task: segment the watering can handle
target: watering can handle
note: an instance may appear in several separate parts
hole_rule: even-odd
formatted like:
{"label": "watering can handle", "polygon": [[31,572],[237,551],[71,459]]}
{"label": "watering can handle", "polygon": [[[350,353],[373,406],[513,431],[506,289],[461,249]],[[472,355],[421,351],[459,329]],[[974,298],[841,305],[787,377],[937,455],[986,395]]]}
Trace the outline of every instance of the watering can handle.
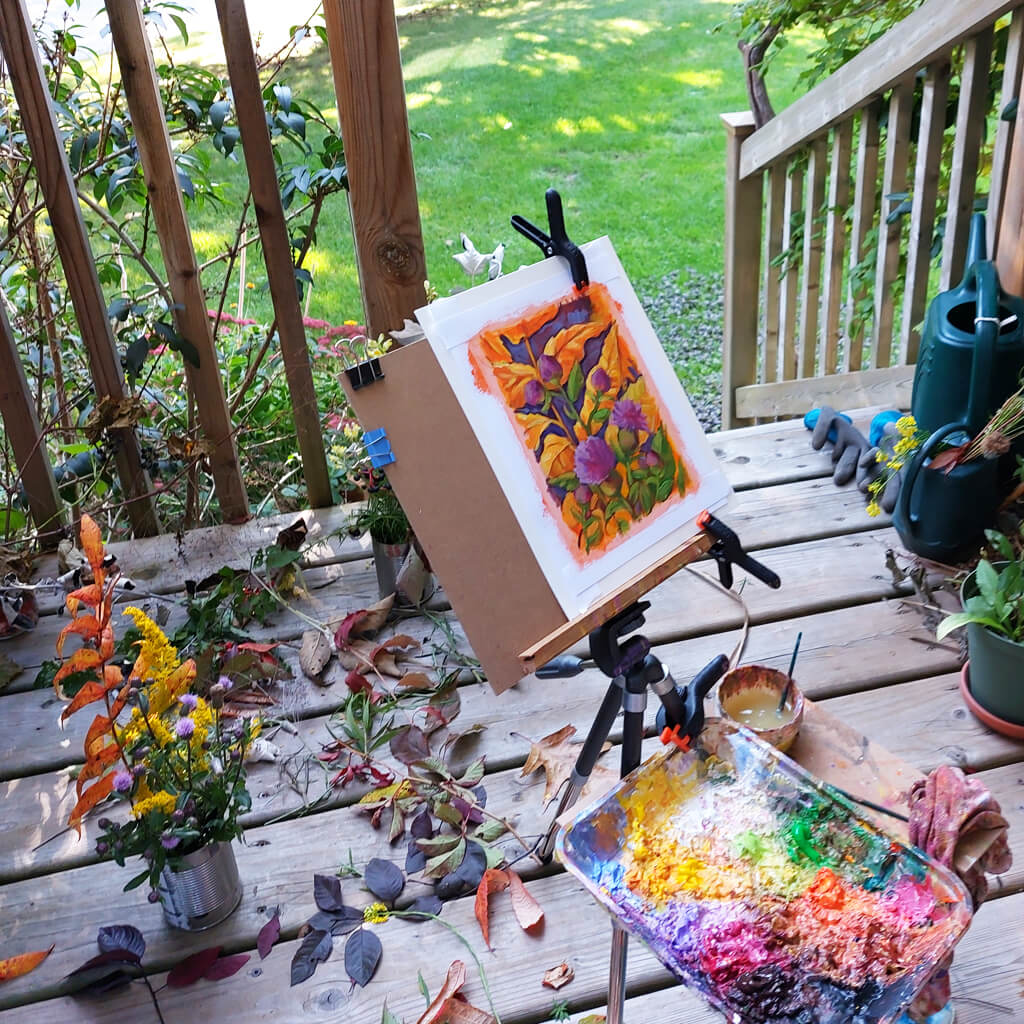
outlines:
{"label": "watering can handle", "polygon": [[1000,329],[999,304],[1000,285],[995,267],[990,261],[980,260],[973,263],[968,269],[964,279],[967,284],[974,278],[976,286],[975,336],[965,429],[971,437],[976,436],[990,416],[989,401],[992,391],[992,375],[994,371],[996,348]]}
{"label": "watering can handle", "polygon": [[920,521],[920,515],[911,509],[911,497],[918,476],[924,465],[926,459],[930,457],[941,442],[950,434],[965,430],[966,425],[962,423],[950,423],[941,427],[932,434],[906,465],[904,478],[901,482],[898,498],[901,515],[912,532],[916,532],[917,525]]}

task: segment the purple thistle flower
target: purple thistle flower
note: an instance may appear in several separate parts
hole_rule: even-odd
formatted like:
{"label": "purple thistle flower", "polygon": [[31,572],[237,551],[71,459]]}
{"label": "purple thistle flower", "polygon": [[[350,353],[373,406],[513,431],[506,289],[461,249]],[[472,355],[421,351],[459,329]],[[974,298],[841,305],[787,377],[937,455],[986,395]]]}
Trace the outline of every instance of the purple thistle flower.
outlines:
{"label": "purple thistle flower", "polygon": [[543,403],[544,397],[543,387],[538,380],[529,380],[524,387],[524,395],[525,403],[529,405],[538,405]]}
{"label": "purple thistle flower", "polygon": [[231,678],[225,674],[222,674],[218,679],[217,683],[225,689],[223,690],[230,690],[233,685]]}
{"label": "purple thistle flower", "polygon": [[649,431],[647,420],[639,403],[628,399],[623,399],[615,403],[611,415],[611,421],[616,427],[633,431]]}
{"label": "purple thistle flower", "polygon": [[169,833],[164,832],[161,836],[160,841],[162,847],[166,850],[172,850],[178,846],[180,842],[180,838]]}
{"label": "purple thistle flower", "polygon": [[575,473],[582,484],[593,485],[599,484],[605,480],[616,466],[617,460],[613,451],[601,437],[593,436],[581,442],[576,448],[574,458]]}
{"label": "purple thistle flower", "polygon": [[574,490],[574,495],[575,499],[581,506],[588,504],[592,496],[591,488],[585,484],[582,484]]}
{"label": "purple thistle flower", "polygon": [[654,451],[647,451],[643,457],[643,464],[649,468],[657,468],[661,466],[662,462],[661,458]]}
{"label": "purple thistle flower", "polygon": [[602,367],[598,366],[592,372],[590,378],[591,387],[598,392],[607,392],[611,386],[611,381],[609,375]]}
{"label": "purple thistle flower", "polygon": [[121,770],[115,773],[113,781],[113,787],[116,792],[124,794],[129,792],[132,788],[134,780],[132,774],[127,771]]}
{"label": "purple thistle flower", "polygon": [[560,383],[562,375],[562,368],[557,359],[547,354],[542,354],[538,360],[538,370],[543,381],[547,383]]}
{"label": "purple thistle flower", "polygon": [[179,739],[186,739],[192,736],[195,730],[195,723],[193,719],[189,717],[181,717],[175,725],[175,733]]}
{"label": "purple thistle flower", "polygon": [[198,700],[197,696],[191,693],[186,693],[178,698],[180,704],[189,710],[193,710],[197,707]]}

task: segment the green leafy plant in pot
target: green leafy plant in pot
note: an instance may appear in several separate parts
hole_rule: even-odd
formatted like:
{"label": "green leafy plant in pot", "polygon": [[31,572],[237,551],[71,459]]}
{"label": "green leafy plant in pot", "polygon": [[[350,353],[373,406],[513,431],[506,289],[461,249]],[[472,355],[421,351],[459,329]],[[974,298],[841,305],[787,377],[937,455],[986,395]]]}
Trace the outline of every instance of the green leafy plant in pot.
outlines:
{"label": "green leafy plant in pot", "polygon": [[385,476],[370,468],[366,473],[364,487],[367,493],[366,503],[352,519],[351,529],[358,534],[369,532],[371,539],[380,596],[384,597],[395,592],[398,572],[410,546],[410,524],[402,507]]}
{"label": "green leafy plant in pot", "polygon": [[961,586],[962,611],[947,616],[937,628],[937,638],[941,640],[960,627],[967,626],[970,695],[983,710],[1011,726],[1024,727],[1024,562],[1007,537],[995,531],[985,531],[989,543],[1002,560],[993,562],[983,557]]}

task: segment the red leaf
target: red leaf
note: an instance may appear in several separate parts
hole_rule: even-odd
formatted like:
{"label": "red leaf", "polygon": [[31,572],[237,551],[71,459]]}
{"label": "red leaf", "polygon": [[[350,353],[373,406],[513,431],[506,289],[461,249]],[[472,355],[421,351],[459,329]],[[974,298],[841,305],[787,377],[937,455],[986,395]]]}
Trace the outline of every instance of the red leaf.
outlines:
{"label": "red leaf", "polygon": [[204,976],[218,958],[222,947],[217,946],[208,948],[194,954],[173,967],[167,976],[166,983],[168,987],[176,988],[189,986]]}
{"label": "red leaf", "polygon": [[107,691],[106,687],[102,682],[90,681],[81,687],[70,704],[64,709],[60,717],[62,722],[79,709],[91,703],[101,700]]}
{"label": "red leaf", "polygon": [[521,927],[527,931],[541,923],[544,917],[543,911],[533,896],[529,893],[518,874],[513,871],[509,871],[510,894],[514,913]]}
{"label": "red leaf", "polygon": [[386,651],[388,652],[400,649],[405,649],[419,646],[419,642],[409,635],[403,634],[398,634],[382,642],[373,648],[370,656],[371,660],[375,662],[381,653]]}
{"label": "red leaf", "polygon": [[230,977],[239,971],[250,959],[250,954],[237,954],[230,956],[217,958],[202,976],[205,980],[216,981]]}
{"label": "red leaf", "polygon": [[481,928],[485,943],[490,949],[489,936],[489,897],[492,893],[506,889],[509,885],[509,872],[499,869],[490,868],[485,871],[477,889],[474,908],[476,917]]}
{"label": "red leaf", "polygon": [[361,609],[350,613],[342,619],[334,635],[335,645],[340,651],[350,647],[352,638],[368,633],[374,632],[383,626],[393,605],[395,595],[390,595],[367,609]]}
{"label": "red leaf", "polygon": [[54,944],[46,950],[21,954],[0,960],[0,982],[14,979],[28,973],[33,970],[52,952]]}
{"label": "red leaf", "polygon": [[261,929],[258,935],[257,942],[257,949],[261,960],[266,958],[274,944],[277,942],[280,934],[280,923],[279,912],[275,911],[273,916]]}
{"label": "red leaf", "polygon": [[274,650],[279,644],[278,642],[266,643],[262,643],[250,641],[246,641],[238,644],[238,650],[245,650],[261,654],[265,654]]}
{"label": "red leaf", "polygon": [[100,779],[83,794],[78,801],[69,818],[68,825],[80,833],[80,826],[82,818],[97,804],[112,792],[115,773],[110,773]]}
{"label": "red leaf", "polygon": [[961,463],[971,443],[970,442],[942,451],[932,457],[930,462],[927,468],[935,470],[944,469],[947,475],[954,468]]}
{"label": "red leaf", "polygon": [[418,1019],[417,1024],[441,1024],[445,1019],[446,1005],[449,999],[455,995],[466,982],[466,971],[464,963],[457,959],[450,966],[443,986],[422,1016]]}
{"label": "red leaf", "polygon": [[348,688],[354,693],[365,693],[369,696],[372,696],[373,689],[372,685],[363,675],[353,669],[348,674],[345,681]]}

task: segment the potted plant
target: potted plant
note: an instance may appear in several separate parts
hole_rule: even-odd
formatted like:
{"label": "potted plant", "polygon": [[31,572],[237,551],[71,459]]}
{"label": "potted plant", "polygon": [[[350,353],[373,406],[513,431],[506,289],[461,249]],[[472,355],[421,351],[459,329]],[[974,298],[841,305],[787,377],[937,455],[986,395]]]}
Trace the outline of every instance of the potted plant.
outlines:
{"label": "potted plant", "polygon": [[81,709],[98,703],[107,712],[96,714],[85,739],[85,761],[76,780],[77,801],[68,823],[79,831],[84,815],[112,798],[123,803],[128,813],[119,821],[101,817],[97,852],[123,865],[129,857],[142,856],[146,866],[125,885],[126,891],[150,882],[150,902],[161,902],[168,923],[191,931],[218,924],[238,906],[242,893],[231,842],[242,833],[238,818],[250,808],[244,763],[247,750],[260,728],[258,720],[228,719],[220,712],[232,680],[224,675],[202,695],[190,691],[197,672],[193,660],[183,661],[156,623],[137,607],[125,609],[139,634],[137,657],[125,676],[117,663],[112,609],[118,570],[105,553],[98,526],[85,515],[80,524],[81,545],[92,569],[92,580],[67,596],[67,607],[73,618],[57,640],[58,656],[70,635],[78,635],[85,644],[64,659],[53,680],[59,697],[70,700],[61,717],[63,721]]}
{"label": "potted plant", "polygon": [[964,674],[965,696],[992,719],[987,724],[1019,731],[1024,736],[1024,562],[1007,537],[995,531],[985,531],[988,541],[1002,560],[994,563],[983,557],[961,586],[962,611],[947,616],[937,628],[937,638],[941,640],[958,627],[967,626],[968,661]]}
{"label": "potted plant", "polygon": [[379,592],[381,599],[395,592],[398,573],[410,548],[410,524],[402,507],[384,474],[369,467],[363,474],[363,485],[367,495],[366,502],[353,518],[351,526],[356,534],[369,533],[371,539]]}

